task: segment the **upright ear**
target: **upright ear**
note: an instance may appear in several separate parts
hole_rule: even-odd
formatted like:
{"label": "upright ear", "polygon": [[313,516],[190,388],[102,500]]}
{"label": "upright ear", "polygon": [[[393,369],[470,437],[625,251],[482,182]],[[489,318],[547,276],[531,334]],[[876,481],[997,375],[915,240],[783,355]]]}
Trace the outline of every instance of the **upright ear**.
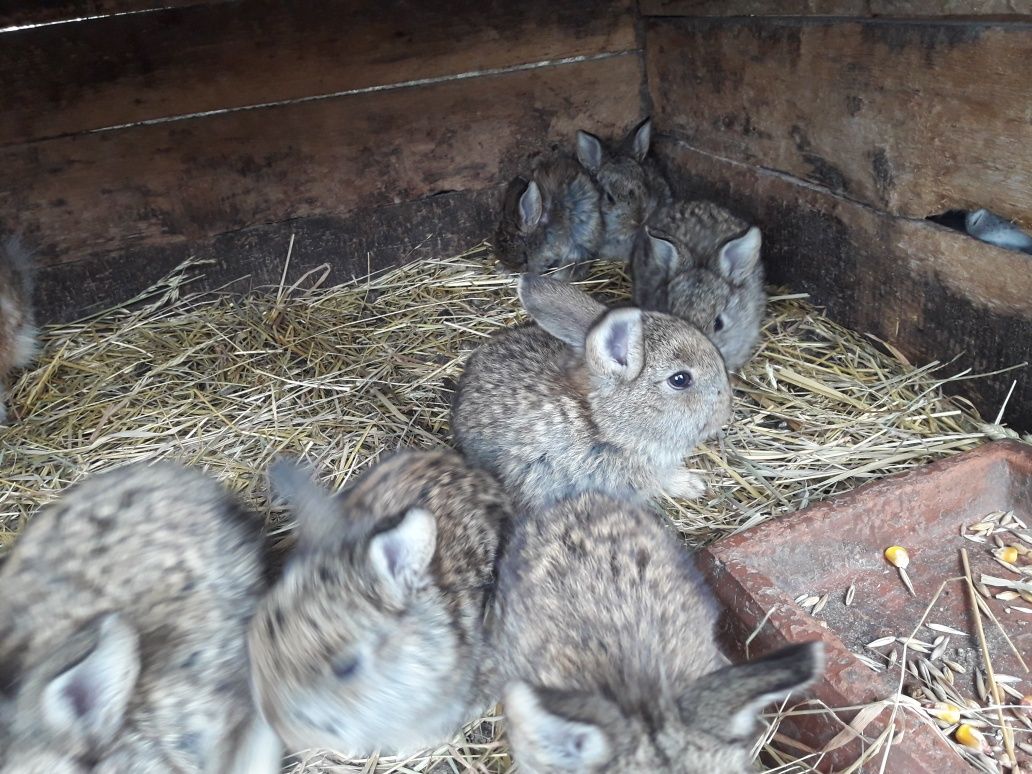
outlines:
{"label": "upright ear", "polygon": [[429,567],[436,549],[436,524],[433,514],[421,508],[410,508],[396,525],[389,529],[378,533],[371,539],[369,546],[369,560],[372,567],[399,600],[406,598],[409,594],[427,584]]}
{"label": "upright ear", "polygon": [[548,333],[578,350],[583,349],[588,332],[597,319],[606,312],[606,307],[583,292],[560,280],[533,274],[523,274],[519,281],[517,291],[522,305],[538,325]]}
{"label": "upright ear", "polygon": [[566,718],[547,709],[545,697],[526,683],[516,682],[506,686],[503,699],[505,713],[508,723],[508,732],[517,762],[535,771],[584,772],[603,763],[611,756],[611,745],[605,734],[598,726]]}
{"label": "upright ear", "polygon": [[518,201],[518,220],[521,233],[527,234],[535,230],[541,221],[543,210],[543,203],[540,189],[535,181],[530,181],[525,190]]}
{"label": "upright ear", "polygon": [[93,641],[93,645],[79,661],[50,680],[43,688],[41,696],[41,709],[43,720],[53,731],[101,743],[111,739],[123,725],[127,708],[140,671],[139,641],[136,630],[118,614],[112,613],[92,621],[80,635]]}
{"label": "upright ear", "polygon": [[592,328],[587,337],[585,349],[585,358],[590,370],[600,375],[625,381],[630,380],[638,376],[644,366],[644,324],[641,310],[637,308],[623,308],[610,311]]}
{"label": "upright ear", "polygon": [[742,236],[727,242],[718,250],[718,268],[721,274],[732,282],[741,282],[748,278],[754,271],[760,259],[761,239],[761,233],[758,227],[753,226]]}
{"label": "upright ear", "polygon": [[601,142],[597,136],[581,130],[577,132],[577,157],[582,166],[590,172],[595,174],[602,165],[603,150]]}
{"label": "upright ear", "polygon": [[646,226],[645,230],[645,245],[651,264],[661,269],[668,278],[670,277],[679,264],[679,253],[676,247],[672,242],[652,234]]}
{"label": "upright ear", "polygon": [[324,544],[325,540],[339,530],[342,522],[340,510],[334,497],[314,480],[311,470],[294,460],[282,457],[270,464],[267,475],[271,493],[276,497],[285,501],[294,513],[297,521],[296,534],[299,548],[303,550],[316,548]]}
{"label": "upright ear", "polygon": [[625,146],[629,148],[631,154],[639,163],[643,162],[647,155],[650,147],[651,135],[651,118],[649,116],[631,130],[625,141]]}
{"label": "upright ear", "polygon": [[823,646],[819,641],[785,647],[763,658],[742,664],[725,667],[699,679],[681,700],[682,714],[698,718],[700,722],[712,726],[716,718],[727,718],[727,724],[719,724],[725,737],[735,742],[751,737],[759,711],[768,704],[785,699],[792,692],[804,689],[823,672]]}

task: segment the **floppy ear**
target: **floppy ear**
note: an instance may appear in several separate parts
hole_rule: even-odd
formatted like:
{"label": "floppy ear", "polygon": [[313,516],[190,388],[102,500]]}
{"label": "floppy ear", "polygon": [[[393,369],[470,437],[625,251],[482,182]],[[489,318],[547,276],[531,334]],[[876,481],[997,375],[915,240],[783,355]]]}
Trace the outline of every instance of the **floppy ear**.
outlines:
{"label": "floppy ear", "polygon": [[640,163],[643,162],[647,155],[650,147],[651,133],[651,118],[647,117],[634,128],[633,128],[624,143],[629,147],[631,155]]}
{"label": "floppy ear", "polygon": [[297,521],[296,533],[299,548],[303,550],[316,548],[324,544],[325,540],[340,529],[342,518],[337,499],[314,480],[310,469],[289,458],[282,457],[275,460],[268,469],[267,478],[272,495],[287,502]]}
{"label": "floppy ear", "polygon": [[581,130],[577,132],[577,157],[580,162],[589,172],[596,173],[599,169],[602,163],[603,151],[601,141],[594,135]]}
{"label": "floppy ear", "polygon": [[525,234],[534,231],[540,223],[543,211],[543,204],[540,189],[535,181],[530,181],[525,190],[518,201],[518,219],[520,231]]}
{"label": "floppy ear", "polygon": [[369,560],[372,567],[399,600],[406,598],[409,594],[427,584],[429,567],[436,549],[436,523],[433,515],[423,508],[410,508],[396,525],[375,535],[369,543]]}
{"label": "floppy ear", "polygon": [[550,711],[541,695],[526,683],[516,682],[506,686],[503,700],[509,735],[517,762],[534,770],[548,771],[583,772],[603,763],[610,757],[610,744],[604,732],[595,725],[565,718]]}
{"label": "floppy ear", "polygon": [[654,235],[645,227],[646,248],[651,259],[652,264],[661,268],[666,276],[670,277],[679,264],[679,253],[675,245],[668,240]]}
{"label": "floppy ear", "polygon": [[41,696],[41,709],[44,722],[54,731],[102,743],[112,738],[123,725],[127,708],[140,671],[139,641],[135,629],[118,614],[112,613],[92,622],[83,634],[95,639],[95,644],[82,659],[49,681],[43,688]]}
{"label": "floppy ear", "polygon": [[588,332],[597,319],[606,311],[606,307],[583,292],[565,282],[553,278],[530,274],[525,274],[520,277],[517,290],[520,301],[528,313],[540,327],[553,336],[579,350],[583,349]]}
{"label": "floppy ear", "polygon": [[718,268],[721,274],[733,282],[742,282],[751,275],[760,259],[761,235],[759,228],[753,226],[742,236],[727,242],[718,250]]}
{"label": "floppy ear", "polygon": [[586,340],[585,357],[589,369],[598,374],[626,381],[635,378],[642,370],[644,363],[644,324],[641,310],[636,308],[623,308],[610,311],[591,329]]}

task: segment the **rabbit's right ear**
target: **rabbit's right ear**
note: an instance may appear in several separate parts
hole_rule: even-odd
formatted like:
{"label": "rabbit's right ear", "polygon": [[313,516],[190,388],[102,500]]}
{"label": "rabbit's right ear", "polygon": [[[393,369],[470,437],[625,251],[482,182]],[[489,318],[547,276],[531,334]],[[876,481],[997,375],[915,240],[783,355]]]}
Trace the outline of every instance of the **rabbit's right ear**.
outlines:
{"label": "rabbit's right ear", "polygon": [[523,274],[518,282],[517,292],[522,305],[538,325],[547,332],[577,350],[582,350],[589,331],[597,319],[605,312],[606,308],[587,294],[560,280],[533,274]]}
{"label": "rabbit's right ear", "polygon": [[595,173],[598,171],[602,163],[603,151],[601,142],[598,137],[582,130],[577,132],[577,157],[582,166],[590,172]]}
{"label": "rabbit's right ear", "polygon": [[530,181],[518,202],[518,220],[521,233],[528,234],[535,230],[540,223],[543,212],[543,203],[539,186],[535,181]]}
{"label": "rabbit's right ear", "polygon": [[645,227],[645,247],[651,260],[650,263],[662,269],[668,278],[676,268],[679,261],[679,254],[677,248],[672,242],[652,234],[649,229]]}
{"label": "rabbit's right ear", "polygon": [[296,533],[299,549],[314,549],[322,545],[329,536],[339,531],[342,520],[340,510],[334,497],[315,481],[310,470],[294,460],[282,457],[270,464],[267,475],[271,493],[288,504],[297,521]]}
{"label": "rabbit's right ear", "polygon": [[641,371],[644,364],[644,324],[641,310],[636,308],[621,308],[609,312],[592,328],[587,337],[585,348],[585,358],[589,368],[594,372],[600,375],[625,381],[633,380]]}
{"label": "rabbit's right ear", "polygon": [[372,567],[398,601],[404,600],[410,593],[426,586],[429,580],[429,568],[436,549],[436,521],[431,513],[421,508],[410,508],[396,525],[375,535],[369,543],[369,560]]}
{"label": "rabbit's right ear", "polygon": [[610,742],[602,729],[592,724],[566,718],[549,710],[545,705],[545,699],[533,688],[524,682],[513,682],[506,687],[503,700],[509,735],[518,761],[534,770],[565,772],[582,772],[604,763],[610,756]]}
{"label": "rabbit's right ear", "polygon": [[91,622],[79,635],[95,640],[95,644],[84,657],[49,681],[41,690],[41,711],[44,722],[54,731],[99,744],[111,739],[123,725],[126,710],[140,671],[139,639],[136,631],[121,615],[113,613]]}

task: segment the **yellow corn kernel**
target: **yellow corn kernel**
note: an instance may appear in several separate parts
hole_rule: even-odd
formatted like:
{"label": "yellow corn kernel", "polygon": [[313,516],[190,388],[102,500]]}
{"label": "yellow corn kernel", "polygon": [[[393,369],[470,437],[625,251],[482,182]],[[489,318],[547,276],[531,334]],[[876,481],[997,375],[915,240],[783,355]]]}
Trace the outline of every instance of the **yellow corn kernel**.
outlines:
{"label": "yellow corn kernel", "polygon": [[965,724],[961,724],[957,729],[955,733],[955,739],[961,744],[972,749],[982,750],[985,745],[985,741],[981,732],[969,725]]}
{"label": "yellow corn kernel", "polygon": [[905,569],[909,564],[909,555],[905,548],[898,546],[891,546],[884,551],[884,556],[892,565],[900,569]]}
{"label": "yellow corn kernel", "polygon": [[956,706],[952,704],[944,702],[936,702],[929,711],[933,716],[947,723],[952,724],[958,723],[960,719],[960,709]]}
{"label": "yellow corn kernel", "polygon": [[998,558],[1006,563],[1013,564],[1018,560],[1018,552],[1016,548],[1008,545],[998,549],[994,552],[997,557]]}

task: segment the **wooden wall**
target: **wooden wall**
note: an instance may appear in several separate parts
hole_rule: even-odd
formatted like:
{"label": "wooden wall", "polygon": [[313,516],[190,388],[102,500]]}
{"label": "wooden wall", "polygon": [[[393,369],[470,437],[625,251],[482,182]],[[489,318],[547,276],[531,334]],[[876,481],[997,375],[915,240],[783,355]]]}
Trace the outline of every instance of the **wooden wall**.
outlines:
{"label": "wooden wall", "polygon": [[581,124],[612,132],[638,120],[645,88],[632,0],[475,1],[447,3],[310,0],[300,4],[257,0],[155,3],[139,0],[53,0],[43,3],[11,2],[0,8],[2,24],[19,26],[97,14],[96,18],[0,32],[0,231],[20,230],[40,250],[42,314],[60,320],[132,295],[190,254],[214,258],[213,284],[250,272],[255,284],[277,278],[291,232],[298,232],[294,258],[297,270],[329,259],[338,279],[408,257],[457,251],[476,244],[490,233],[499,185],[549,145],[568,144]]}
{"label": "wooden wall", "polygon": [[[947,3],[814,0],[777,5],[779,17],[761,16],[775,4],[738,0],[644,0],[648,87],[660,137],[656,145],[682,193],[724,200],[762,226],[771,279],[808,292],[843,323],[889,342],[917,363],[958,359],[948,370],[992,371],[1032,360],[1032,256],[987,245],[925,218],[956,210],[985,207],[1032,226],[1032,2],[961,2]],[[992,420],[1015,379],[1019,381],[1004,418],[1014,427],[1032,429],[1032,379],[1027,368],[958,386]],[[940,5],[940,19],[911,18],[933,13]]]}

